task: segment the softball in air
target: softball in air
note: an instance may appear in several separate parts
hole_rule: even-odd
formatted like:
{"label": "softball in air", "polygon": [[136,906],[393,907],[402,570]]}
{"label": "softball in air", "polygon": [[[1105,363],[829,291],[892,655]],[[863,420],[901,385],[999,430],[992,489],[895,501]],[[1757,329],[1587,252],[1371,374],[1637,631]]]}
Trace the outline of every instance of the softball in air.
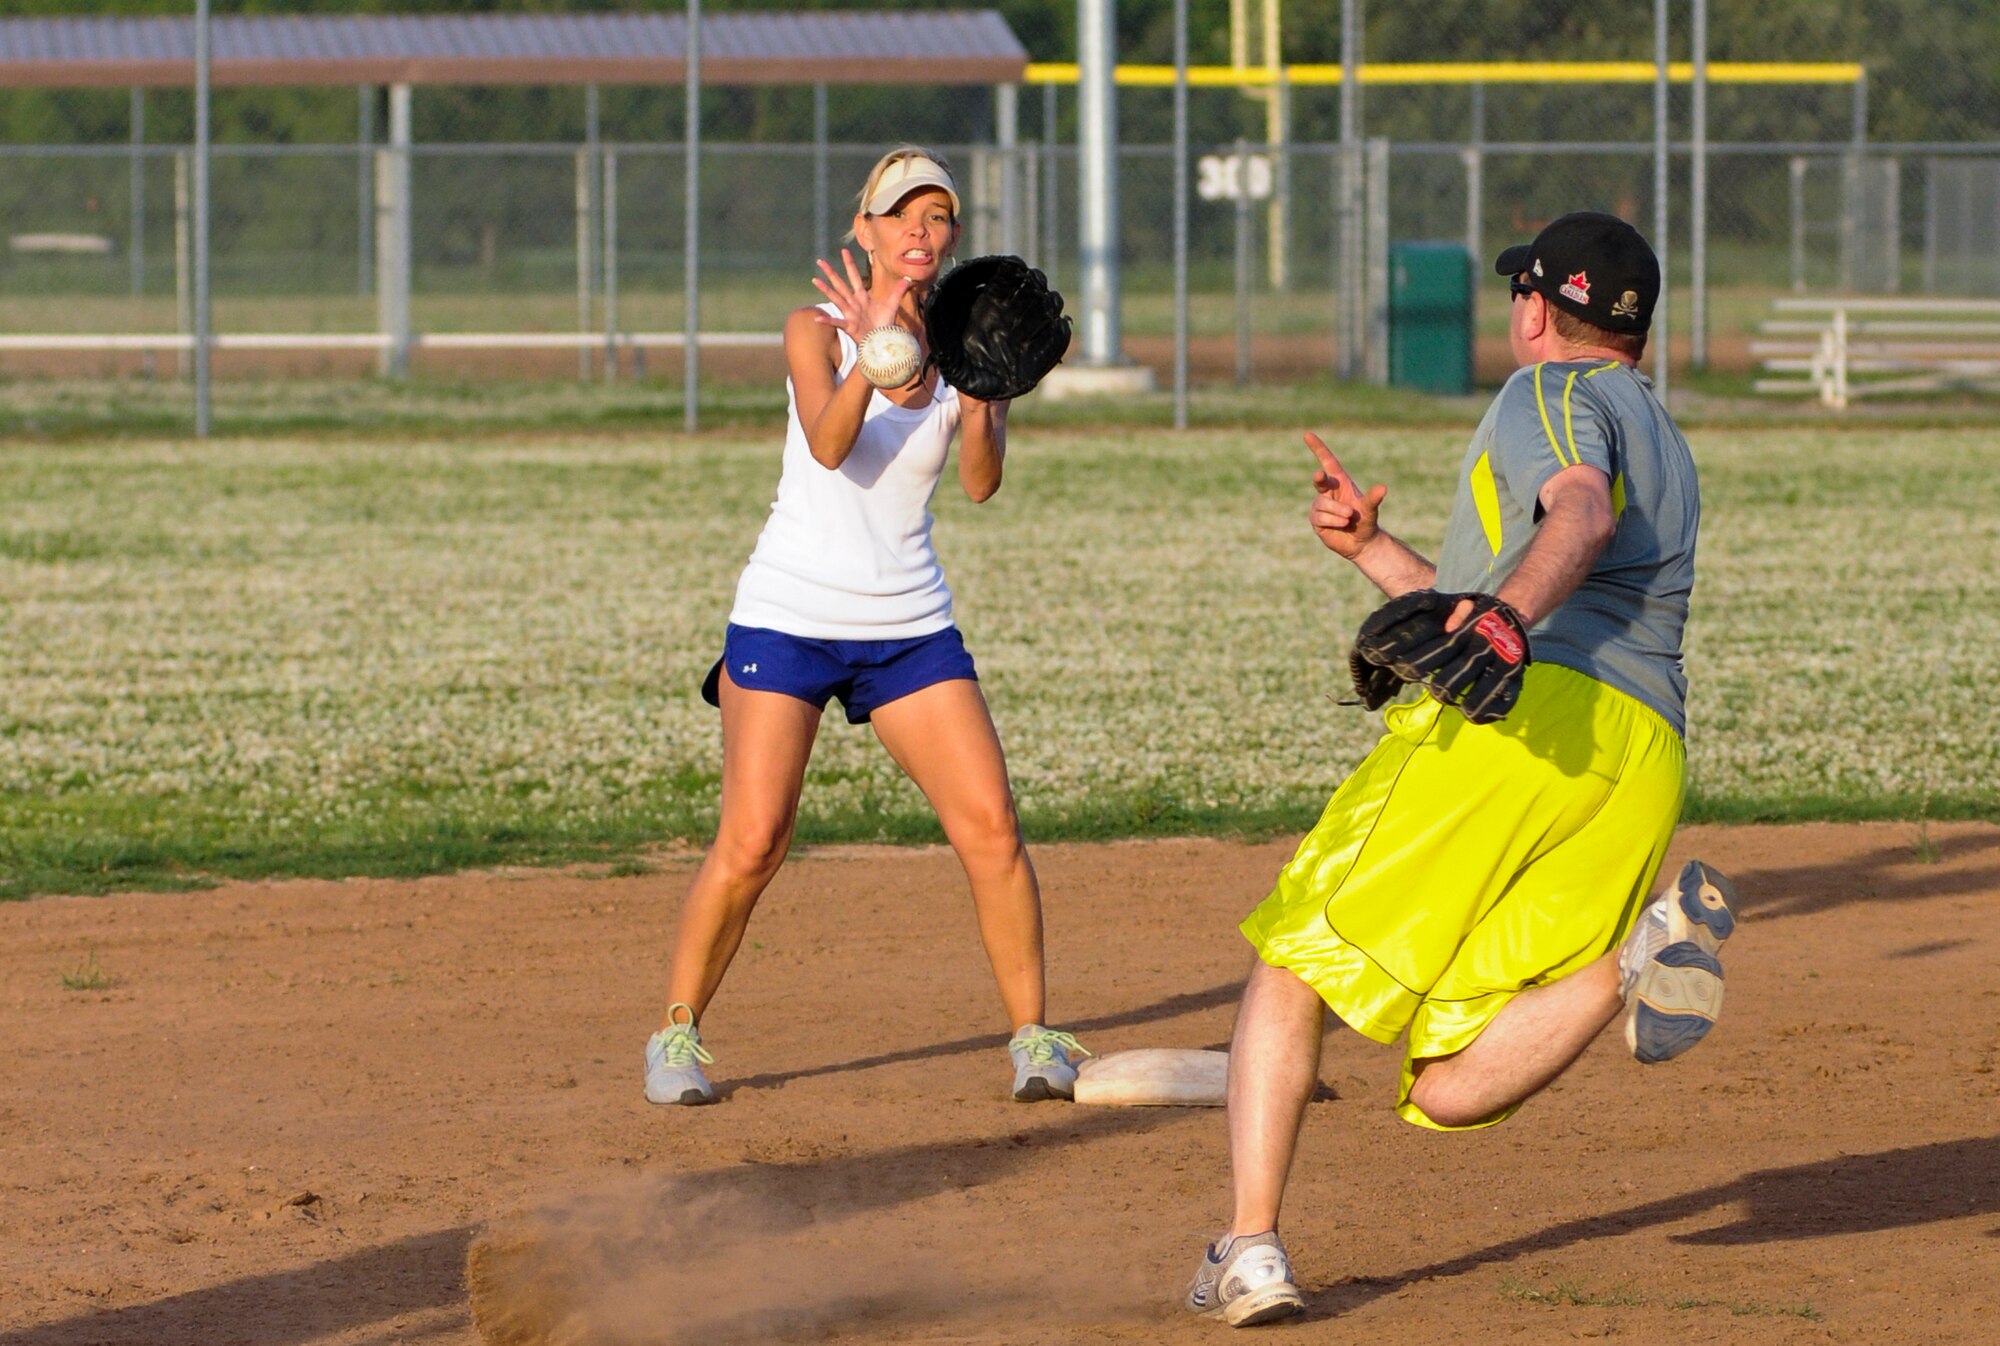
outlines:
{"label": "softball in air", "polygon": [[870,330],[859,344],[857,366],[863,377],[878,388],[893,389],[907,386],[916,376],[922,360],[920,345],[916,336],[902,326],[884,325]]}

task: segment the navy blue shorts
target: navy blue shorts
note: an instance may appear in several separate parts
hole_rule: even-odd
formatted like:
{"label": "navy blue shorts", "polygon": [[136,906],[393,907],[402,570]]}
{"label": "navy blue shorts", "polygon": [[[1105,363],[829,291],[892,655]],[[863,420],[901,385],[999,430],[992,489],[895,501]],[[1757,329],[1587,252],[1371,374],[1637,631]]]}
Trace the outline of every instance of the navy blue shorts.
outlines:
{"label": "navy blue shorts", "polygon": [[929,686],[954,679],[978,680],[974,662],[955,627],[916,638],[865,641],[825,640],[800,637],[768,629],[729,624],[726,631],[724,656],[707,673],[702,689],[703,700],[719,707],[719,678],[725,662],[735,685],[750,690],[777,692],[803,700],[823,710],[830,698],[839,697],[849,723],[866,723],[875,709]]}

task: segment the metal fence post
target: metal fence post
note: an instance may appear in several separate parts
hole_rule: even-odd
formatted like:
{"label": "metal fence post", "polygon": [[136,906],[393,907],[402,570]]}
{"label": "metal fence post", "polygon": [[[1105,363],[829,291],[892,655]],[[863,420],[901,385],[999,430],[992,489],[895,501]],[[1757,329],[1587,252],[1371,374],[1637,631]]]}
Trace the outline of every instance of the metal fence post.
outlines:
{"label": "metal fence post", "polygon": [[1059,171],[1060,159],[1057,136],[1058,118],[1058,88],[1055,83],[1044,85],[1043,132],[1043,161],[1045,174],[1042,193],[1043,230],[1045,241],[1040,264],[1053,288],[1058,286],[1059,246]]}
{"label": "metal fence post", "polygon": [[832,239],[834,232],[830,227],[830,196],[828,155],[829,117],[827,84],[820,82],[813,85],[814,144],[813,149],[814,229],[813,244],[816,257],[830,259],[834,250]]}
{"label": "metal fence post", "polygon": [[[129,174],[130,213],[128,251],[129,289],[134,302],[134,321],[138,319],[138,302],[143,298],[146,272],[145,244],[145,101],[143,87],[133,86],[130,91],[130,138],[132,147]],[[155,353],[149,349],[141,353],[141,366],[144,376],[151,378],[155,373]]]}
{"label": "metal fence post", "polygon": [[374,243],[376,228],[373,188],[374,170],[372,145],[374,138],[374,107],[378,93],[373,85],[359,85],[357,89],[357,294],[366,295],[374,289]]}
{"label": "metal fence post", "polygon": [[1234,378],[1237,386],[1245,386],[1249,381],[1251,361],[1251,306],[1250,187],[1249,144],[1240,136],[1234,143],[1232,171],[1228,178],[1233,184],[1235,337],[1234,350]]}
{"label": "metal fence post", "polygon": [[379,331],[387,339],[377,365],[382,376],[400,378],[408,374],[411,339],[412,238],[411,215],[411,85],[397,83],[389,88],[389,147],[376,152],[376,213],[377,225],[376,272]]}
{"label": "metal fence post", "polygon": [[1661,287],[1652,322],[1649,344],[1653,357],[1654,391],[1664,406],[1667,398],[1671,360],[1668,313],[1670,291],[1669,210],[1669,58],[1668,0],[1655,0],[1654,163],[1654,247],[1660,263]]}
{"label": "metal fence post", "polygon": [[1268,238],[1268,283],[1274,293],[1285,293],[1290,287],[1291,220],[1290,201],[1291,88],[1285,70],[1272,52],[1271,59],[1275,69],[1274,82],[1270,90],[1271,143],[1269,149],[1272,159],[1272,194],[1269,207]]}
{"label": "metal fence post", "polygon": [[209,282],[210,241],[210,113],[212,42],[209,0],[197,0],[195,36],[195,142],[192,231],[194,239],[193,295],[193,343],[195,390],[194,432],[197,438],[207,438],[211,424],[210,350],[211,322]]}
{"label": "metal fence post", "polygon": [[[585,138],[583,147],[576,153],[576,262],[578,335],[582,338],[591,332],[595,266],[594,243],[598,228],[595,184],[599,145],[599,108],[598,85],[585,84]],[[577,351],[579,381],[588,381],[592,374],[592,352],[580,339]]]}
{"label": "metal fence post", "polygon": [[1483,82],[1475,81],[1471,86],[1470,142],[1463,155],[1466,177],[1467,208],[1466,213],[1466,245],[1476,267],[1480,266],[1483,253],[1483,151],[1485,112],[1485,87]]}
{"label": "metal fence post", "polygon": [[145,278],[145,195],[144,170],[145,108],[143,87],[134,86],[130,91],[130,134],[131,152],[129,174],[130,217],[129,222],[128,263],[130,292],[135,299],[143,294]]}
{"label": "metal fence post", "polygon": [[1364,328],[1360,287],[1364,265],[1364,248],[1360,237],[1362,180],[1360,78],[1362,31],[1361,0],[1341,0],[1340,146],[1335,184],[1335,219],[1337,235],[1333,273],[1336,326],[1340,348],[1337,372],[1344,381],[1362,377]]}
{"label": "metal fence post", "polygon": [[1386,386],[1389,373],[1390,141],[1379,137],[1367,141],[1367,197],[1365,289],[1367,308],[1366,371],[1369,382]]}
{"label": "metal fence post", "polygon": [[998,248],[1001,253],[1018,254],[1021,250],[1017,213],[1019,200],[1018,133],[1018,86],[1010,83],[995,86],[996,141],[1000,159]]}
{"label": "metal fence post", "polygon": [[[191,223],[191,156],[185,149],[174,153],[174,192],[176,335],[186,337],[193,333],[193,243]],[[186,379],[192,375],[192,363],[188,349],[177,347],[175,356],[176,378]]]}
{"label": "metal fence post", "polygon": [[1113,0],[1079,0],[1078,173],[1081,213],[1079,237],[1082,301],[1082,363],[1105,367],[1121,363],[1120,334],[1121,269],[1119,223],[1117,96],[1114,75],[1116,38]]}
{"label": "metal fence post", "polygon": [[1174,0],[1173,27],[1175,78],[1173,101],[1174,143],[1174,218],[1173,222],[1174,336],[1173,369],[1175,429],[1184,431],[1188,426],[1188,348],[1189,330],[1188,291],[1189,189],[1188,23],[1189,0]]}
{"label": "metal fence post", "polygon": [[602,228],[603,298],[605,381],[611,383],[617,380],[619,371],[618,338],[618,157],[615,147],[604,147],[602,153],[601,212]]}
{"label": "metal fence post", "polygon": [[688,0],[686,15],[685,81],[686,105],[685,119],[684,324],[684,428],[689,434],[698,430],[699,350],[699,182],[701,118],[701,0]]}
{"label": "metal fence post", "polygon": [[1690,200],[1691,228],[1691,369],[1707,369],[1707,279],[1706,268],[1707,214],[1707,34],[1708,0],[1693,0],[1691,135],[1691,189]]}

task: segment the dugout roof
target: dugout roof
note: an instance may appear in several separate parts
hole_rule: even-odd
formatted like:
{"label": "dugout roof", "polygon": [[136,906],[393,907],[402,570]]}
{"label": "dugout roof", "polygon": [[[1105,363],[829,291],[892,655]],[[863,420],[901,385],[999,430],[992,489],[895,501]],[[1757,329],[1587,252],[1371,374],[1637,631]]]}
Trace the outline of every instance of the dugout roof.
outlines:
{"label": "dugout roof", "polygon": [[[211,79],[216,86],[290,86],[352,84],[677,84],[685,77],[686,16],[653,14],[411,16],[227,17],[212,19]],[[1028,53],[997,11],[724,13],[702,18],[701,77],[704,84],[998,84],[1022,81]],[[194,20],[80,17],[0,19],[0,87],[187,87],[194,83]]]}

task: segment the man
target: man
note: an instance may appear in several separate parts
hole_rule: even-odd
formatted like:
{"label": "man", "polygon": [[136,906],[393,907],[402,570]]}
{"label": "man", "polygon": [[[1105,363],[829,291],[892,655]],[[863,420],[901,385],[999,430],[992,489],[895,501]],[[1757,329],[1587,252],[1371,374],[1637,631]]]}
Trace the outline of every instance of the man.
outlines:
{"label": "man", "polygon": [[[1621,1011],[1628,1044],[1642,1063],[1675,1057],[1706,1034],[1722,1001],[1718,947],[1733,929],[1728,881],[1697,860],[1641,915],[1682,805],[1685,684],[1680,657],[1700,511],[1695,469],[1686,442],[1636,366],[1660,290],[1659,262],[1639,232],[1613,215],[1577,212],[1500,255],[1496,270],[1511,278],[1510,346],[1519,364],[1474,433],[1436,566],[1380,526],[1384,485],[1363,492],[1317,435],[1305,436],[1319,461],[1310,520],[1318,536],[1401,606],[1428,607],[1458,667],[1421,697],[1388,708],[1385,738],[1338,790],[1269,895],[1241,925],[1257,952],[1234,1033],[1227,1086],[1234,1218],[1201,1260],[1185,1306],[1243,1327],[1303,1310],[1276,1227],[1304,1108],[1316,1087],[1324,1011],[1384,1044],[1408,1033],[1397,1111],[1414,1124],[1447,1131],[1496,1124],[1565,1070]],[[1371,706],[1370,678],[1400,679],[1357,661],[1356,685]],[[1506,691],[1473,706],[1463,688]]]}

